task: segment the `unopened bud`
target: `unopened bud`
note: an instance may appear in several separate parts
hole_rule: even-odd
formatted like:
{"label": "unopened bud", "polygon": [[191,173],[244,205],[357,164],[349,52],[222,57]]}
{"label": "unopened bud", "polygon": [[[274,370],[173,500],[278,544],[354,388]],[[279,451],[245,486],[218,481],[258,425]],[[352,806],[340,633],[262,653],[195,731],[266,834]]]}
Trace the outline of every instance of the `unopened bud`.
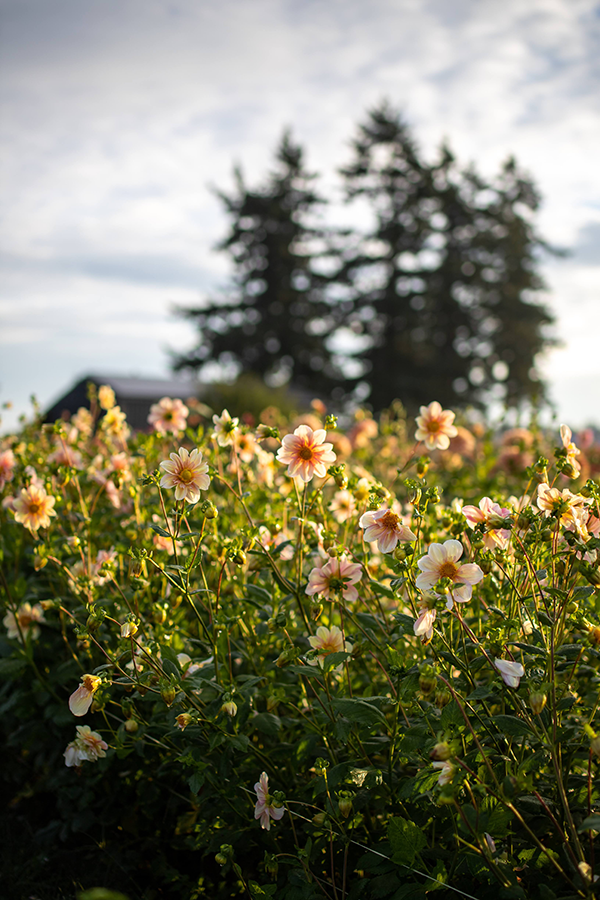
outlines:
{"label": "unopened bud", "polygon": [[225,713],[229,716],[234,718],[237,713],[237,705],[231,700],[230,700],[223,703],[221,707],[221,712]]}
{"label": "unopened bud", "polygon": [[544,708],[546,704],[547,700],[547,695],[542,692],[532,692],[529,697],[529,701],[532,712],[536,715],[540,715]]}
{"label": "unopened bud", "polygon": [[452,755],[450,745],[446,742],[438,742],[434,747],[430,753],[430,758],[436,761],[447,761]]}
{"label": "unopened bud", "polygon": [[329,767],[329,761],[322,758],[317,758],[314,763],[314,767],[316,774],[323,777],[326,775],[326,771]]}
{"label": "unopened bud", "polygon": [[405,560],[407,556],[407,549],[399,543],[394,550],[393,555],[396,560],[400,562]]}
{"label": "unopened bud", "polygon": [[210,519],[215,519],[218,515],[218,511],[214,504],[210,500],[205,500],[200,507],[200,511],[205,518]]}
{"label": "unopened bud", "polygon": [[176,689],[172,685],[167,687],[163,687],[160,692],[162,699],[166,705],[170,707],[174,701],[177,693]]}
{"label": "unopened bud", "polygon": [[138,722],[133,718],[125,720],[124,727],[128,734],[133,734],[137,732],[139,728]]}
{"label": "unopened bud", "polygon": [[181,713],[176,717],[176,721],[177,727],[181,729],[182,731],[193,721],[193,717],[188,713]]}
{"label": "unopened bud", "polygon": [[138,629],[137,624],[133,621],[127,621],[121,625],[121,637],[125,638],[132,637],[137,633]]}
{"label": "unopened bud", "polygon": [[347,792],[345,792],[344,795],[341,795],[338,800],[338,806],[340,812],[344,818],[348,818],[352,810],[353,804],[351,795]]}
{"label": "unopened bud", "polygon": [[46,557],[41,555],[37,553],[34,553],[33,562],[35,571],[39,571],[47,565],[48,561]]}
{"label": "unopened bud", "polygon": [[323,811],[314,815],[312,819],[313,824],[318,827],[322,827],[325,823],[327,816]]}
{"label": "unopened bud", "polygon": [[441,689],[435,692],[434,702],[437,708],[441,709],[449,703],[452,698],[450,692],[445,689]]}

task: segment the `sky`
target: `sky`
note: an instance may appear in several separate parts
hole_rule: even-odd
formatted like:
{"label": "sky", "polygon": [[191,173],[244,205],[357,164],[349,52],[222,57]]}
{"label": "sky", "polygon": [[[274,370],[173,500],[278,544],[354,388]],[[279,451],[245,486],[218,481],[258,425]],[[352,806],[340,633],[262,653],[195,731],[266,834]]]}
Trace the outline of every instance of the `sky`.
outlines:
{"label": "sky", "polygon": [[600,420],[600,3],[595,0],[341,0],[27,0],[0,0],[0,399],[14,404],[3,416],[3,428],[12,427],[34,393],[45,407],[84,374],[168,375],[170,352],[194,345],[193,327],[173,315],[174,307],[194,305],[228,282],[228,260],[214,249],[228,224],[213,188],[231,189],[233,163],[241,164],[249,184],[261,183],[284,126],[306,147],[308,167],[322,174],[321,190],[342,198],[336,170],[349,158],[350,141],[366,111],[386,96],[402,112],[429,158],[445,138],[463,164],[472,160],[483,174],[491,176],[510,153],[533,176],[544,198],[537,225],[549,243],[569,250],[567,258],[548,258],[541,267],[549,290],[543,298],[556,315],[560,345],[540,362],[562,420],[576,428]]}

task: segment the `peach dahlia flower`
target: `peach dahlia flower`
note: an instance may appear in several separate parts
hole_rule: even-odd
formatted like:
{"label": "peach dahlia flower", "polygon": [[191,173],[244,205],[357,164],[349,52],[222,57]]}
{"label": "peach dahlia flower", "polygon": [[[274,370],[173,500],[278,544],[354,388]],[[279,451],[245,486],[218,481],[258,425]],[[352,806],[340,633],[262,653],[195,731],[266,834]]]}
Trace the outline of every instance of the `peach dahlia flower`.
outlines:
{"label": "peach dahlia flower", "polygon": [[179,399],[172,399],[168,397],[163,397],[155,404],[151,406],[147,421],[158,432],[162,434],[171,433],[176,433],[185,430],[189,413],[188,407]]}
{"label": "peach dahlia flower", "polygon": [[456,414],[449,410],[443,410],[439,402],[434,401],[427,406],[420,406],[421,415],[416,418],[417,430],[414,437],[418,441],[423,441],[428,450],[439,449],[444,450],[449,447],[450,439],[458,434],[456,427],[452,424]]}
{"label": "peach dahlia flower", "polygon": [[54,508],[55,498],[47,494],[45,488],[32,483],[28,488],[21,490],[18,498],[14,500],[13,505],[15,512],[15,520],[23,525],[31,531],[36,531],[41,527],[50,527],[50,516],[56,516]]}
{"label": "peach dahlia flower", "polygon": [[337,652],[352,652],[352,645],[344,640],[342,632],[337,626],[333,625],[330,629],[325,626],[319,626],[315,635],[308,638],[311,648],[318,651],[318,656],[316,660],[309,661],[309,664],[317,665],[317,661],[322,665],[328,655]]}
{"label": "peach dahlia flower", "polygon": [[4,618],[3,623],[7,630],[7,635],[9,639],[21,639],[21,633],[25,640],[31,632],[32,640],[36,640],[40,634],[40,630],[37,623],[45,621],[43,613],[43,609],[40,604],[36,604],[32,607],[30,603],[24,602],[17,610],[16,615],[12,612],[8,612]]}
{"label": "peach dahlia flower", "polygon": [[161,477],[160,486],[168,488],[175,488],[175,496],[176,500],[184,499],[191,504],[198,501],[200,497],[200,491],[208,489],[210,482],[208,474],[208,464],[203,462],[202,452],[196,448],[190,452],[182,446],[177,453],[171,453],[169,460],[160,461],[160,467],[167,473]]}
{"label": "peach dahlia flower", "polygon": [[417,540],[416,536],[409,527],[403,524],[401,517],[385,506],[376,511],[369,511],[363,514],[359,522],[360,527],[364,529],[364,537],[367,542],[376,542],[380,553],[391,553],[399,542],[407,542]]}
{"label": "peach dahlia flower", "polygon": [[344,559],[330,558],[324,565],[315,567],[309,574],[309,582],[305,591],[309,595],[321,594],[326,598],[330,597],[331,593],[341,592],[345,601],[353,601],[357,599],[359,593],[354,585],[362,578],[362,566]]}
{"label": "peach dahlia flower", "polygon": [[327,432],[323,429],[313,430],[310,426],[302,424],[295,429],[294,433],[283,437],[282,444],[277,453],[277,460],[282,463],[288,465],[287,474],[292,477],[298,477],[305,483],[310,482],[314,476],[324,478],[327,473],[327,466],[335,462],[336,456],[332,449],[332,443],[326,442]]}
{"label": "peach dahlia flower", "polygon": [[498,547],[505,549],[510,538],[510,530],[490,527],[495,521],[511,516],[511,510],[501,507],[488,497],[483,497],[479,503],[479,508],[472,505],[463,506],[462,512],[471,528],[475,528],[479,524],[483,523],[488,527],[483,537],[484,544],[487,549]]}
{"label": "peach dahlia flower", "polygon": [[458,561],[463,553],[463,545],[459,541],[451,539],[444,542],[444,544],[432,543],[427,554],[419,559],[417,564],[422,573],[416,578],[416,585],[419,590],[426,591],[432,591],[437,583],[442,579],[448,579],[452,586],[449,592],[447,607],[451,611],[455,602],[466,603],[472,598],[472,586],[480,582],[484,576],[480,567],[474,563],[458,565]]}
{"label": "peach dahlia flower", "polygon": [[0,491],[6,483],[12,480],[13,476],[13,470],[16,462],[12,449],[8,449],[0,453]]}
{"label": "peach dahlia flower", "polygon": [[100,686],[102,682],[100,677],[88,674],[84,674],[81,679],[81,684],[71,695],[69,699],[69,707],[74,716],[84,716],[88,711],[92,703],[94,693]]}
{"label": "peach dahlia flower", "polygon": [[264,771],[260,777],[259,781],[253,786],[257,796],[257,801],[254,814],[255,819],[260,819],[261,827],[266,830],[270,830],[270,819],[279,820],[283,817],[285,810],[284,806],[275,806],[273,798],[269,794],[268,776]]}

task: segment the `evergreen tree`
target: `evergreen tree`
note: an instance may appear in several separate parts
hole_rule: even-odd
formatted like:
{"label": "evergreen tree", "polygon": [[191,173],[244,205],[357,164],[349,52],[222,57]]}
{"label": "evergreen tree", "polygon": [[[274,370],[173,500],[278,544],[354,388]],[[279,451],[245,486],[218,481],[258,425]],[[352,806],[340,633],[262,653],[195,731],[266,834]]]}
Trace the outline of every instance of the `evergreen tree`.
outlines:
{"label": "evergreen tree", "polygon": [[468,402],[483,405],[493,397],[515,405],[542,392],[533,372],[535,356],[550,343],[543,330],[553,320],[545,308],[531,301],[531,293],[543,287],[536,270],[536,256],[542,244],[529,220],[539,201],[534,188],[511,159],[493,184],[487,184],[472,170],[460,171],[450,151],[444,147],[439,160],[431,165],[421,158],[401,117],[385,104],[372,111],[354,143],[354,161],[343,170],[349,200],[366,197],[375,214],[375,226],[353,250],[347,250],[339,280],[352,292],[353,310],[349,321],[354,332],[368,338],[366,348],[358,355],[371,388],[369,402],[379,410],[398,396],[411,411],[434,398],[449,406]]}
{"label": "evergreen tree", "polygon": [[199,331],[199,343],[191,353],[176,359],[175,368],[200,368],[208,361],[234,364],[240,373],[252,372],[274,385],[291,384],[326,397],[343,379],[342,373],[327,345],[327,340],[336,328],[340,306],[326,302],[327,279],[312,268],[313,257],[326,252],[322,232],[311,223],[323,201],[315,192],[312,185],[315,176],[304,169],[302,150],[285,133],[276,154],[277,166],[263,189],[251,190],[246,186],[240,171],[236,170],[236,188],[234,194],[218,193],[230,219],[229,233],[218,248],[230,254],[234,267],[233,286],[228,296],[195,309],[181,311],[182,315],[195,321]]}

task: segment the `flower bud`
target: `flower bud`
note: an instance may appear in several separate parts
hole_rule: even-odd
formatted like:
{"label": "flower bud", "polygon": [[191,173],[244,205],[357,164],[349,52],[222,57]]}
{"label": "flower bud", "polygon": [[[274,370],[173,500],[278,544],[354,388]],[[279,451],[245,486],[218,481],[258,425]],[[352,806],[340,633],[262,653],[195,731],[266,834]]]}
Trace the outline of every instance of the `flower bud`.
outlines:
{"label": "flower bud", "polygon": [[231,717],[235,717],[237,713],[237,705],[231,700],[230,700],[223,703],[221,707],[221,711]]}
{"label": "flower bud", "polygon": [[438,709],[441,709],[445,706],[450,702],[452,698],[450,692],[444,688],[436,691],[434,699],[435,704]]}
{"label": "flower bud", "polygon": [[407,556],[407,550],[402,544],[398,544],[393,552],[394,559],[400,562],[405,560]]}
{"label": "flower bud", "polygon": [[176,717],[176,721],[177,727],[181,729],[182,731],[193,721],[193,717],[188,713],[181,713]]}
{"label": "flower bud", "polygon": [[430,758],[436,761],[446,761],[453,755],[449,744],[445,741],[436,743],[436,744],[430,753]]}
{"label": "flower bud", "polygon": [[48,561],[46,557],[41,555],[36,552],[33,557],[34,570],[39,571],[47,565]]}
{"label": "flower bud", "polygon": [[325,823],[327,816],[323,811],[314,815],[312,819],[313,824],[318,827],[322,827]]}
{"label": "flower bud", "polygon": [[329,767],[329,761],[322,758],[317,758],[314,764],[314,768],[317,775],[324,777],[326,776],[326,771]]}
{"label": "flower bud", "polygon": [[174,701],[177,693],[176,688],[172,686],[168,686],[161,688],[160,694],[162,699],[166,705],[170,707]]}
{"label": "flower bud", "polygon": [[132,637],[137,633],[138,629],[137,624],[133,621],[127,621],[121,625],[121,637],[125,638]]}
{"label": "flower bud", "polygon": [[137,732],[139,727],[138,722],[133,718],[125,720],[124,727],[128,734],[133,734]]}
{"label": "flower bud", "polygon": [[210,519],[215,519],[218,515],[218,511],[214,504],[210,500],[205,500],[200,506],[200,511],[205,518]]}
{"label": "flower bud", "polygon": [[343,796],[341,794],[338,800],[338,807],[340,812],[344,818],[348,818],[352,810],[353,805],[352,800],[352,796],[347,792],[343,792]]}
{"label": "flower bud", "polygon": [[547,700],[547,695],[544,693],[539,691],[537,692],[532,692],[529,697],[529,701],[533,714],[540,715],[544,708],[546,704]]}

